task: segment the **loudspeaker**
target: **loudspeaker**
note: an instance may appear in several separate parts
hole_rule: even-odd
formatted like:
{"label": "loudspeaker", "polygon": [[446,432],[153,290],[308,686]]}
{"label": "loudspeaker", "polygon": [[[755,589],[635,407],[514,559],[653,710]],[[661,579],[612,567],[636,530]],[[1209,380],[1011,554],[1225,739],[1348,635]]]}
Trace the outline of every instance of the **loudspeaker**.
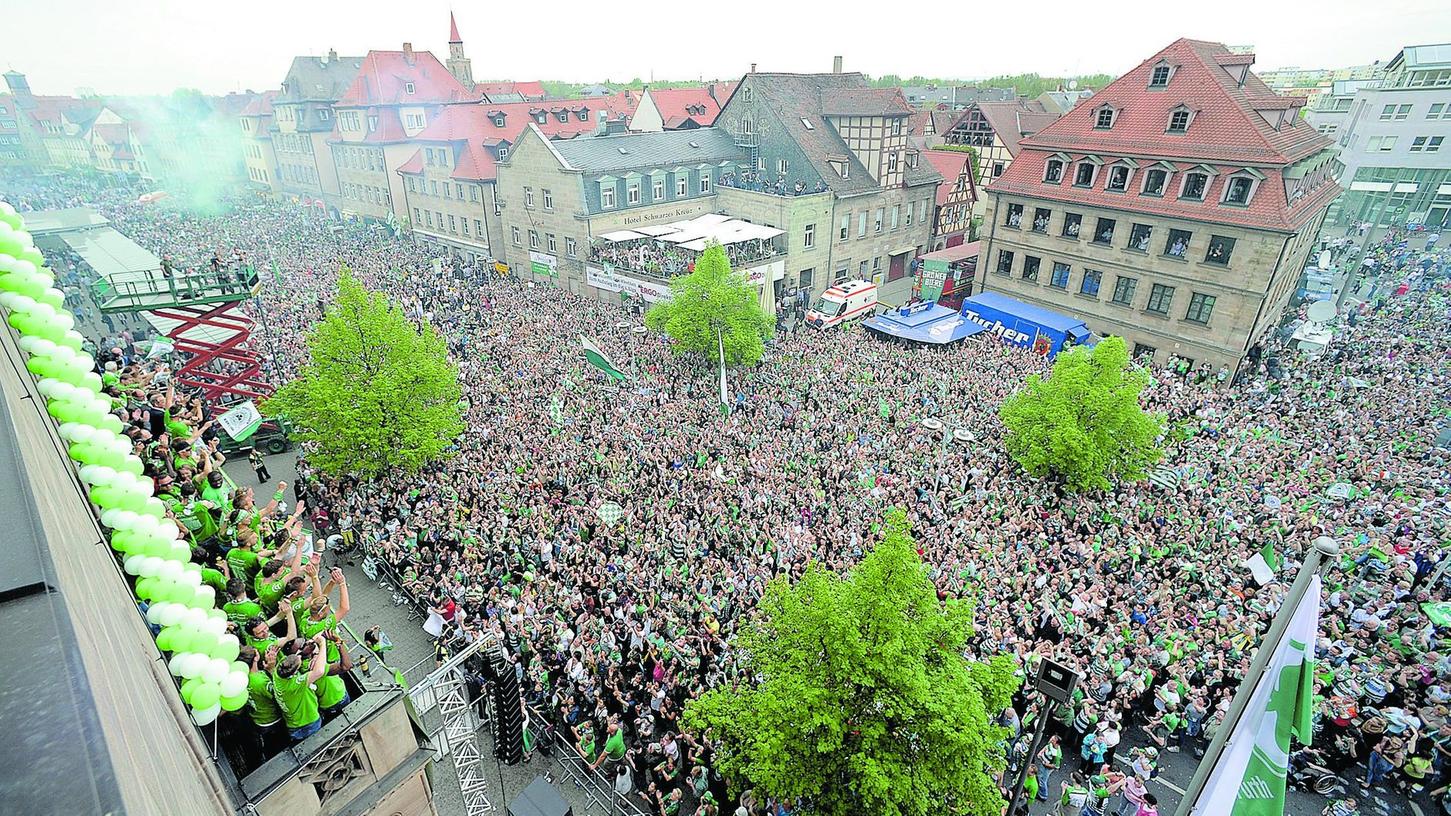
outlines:
{"label": "loudspeaker", "polygon": [[507,807],[509,816],[573,816],[572,808],[559,792],[541,776],[537,776]]}
{"label": "loudspeaker", "polygon": [[488,657],[492,671],[491,689],[495,715],[495,755],[500,761],[510,765],[520,763],[523,758],[523,720],[519,687],[515,667],[504,658],[500,650],[494,649]]}

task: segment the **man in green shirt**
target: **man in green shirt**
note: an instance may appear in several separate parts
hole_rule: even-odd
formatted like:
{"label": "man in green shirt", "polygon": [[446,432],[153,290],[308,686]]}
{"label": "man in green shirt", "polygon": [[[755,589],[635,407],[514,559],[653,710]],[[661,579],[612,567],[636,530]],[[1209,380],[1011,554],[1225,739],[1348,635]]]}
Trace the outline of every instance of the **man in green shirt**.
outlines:
{"label": "man in green shirt", "polygon": [[270,560],[263,564],[255,580],[255,594],[258,601],[269,613],[277,610],[279,601],[288,590],[288,582],[295,577],[302,578],[305,584],[306,579],[301,571],[302,547],[295,547],[292,560],[285,563],[279,560]]}
{"label": "man in green shirt", "polygon": [[320,730],[322,722],[318,706],[318,698],[311,687],[329,672],[323,635],[319,634],[312,639],[313,651],[308,663],[304,665],[301,653],[283,657],[271,674],[274,697],[282,712],[285,726],[294,743],[300,742]]}
{"label": "man in green shirt", "polygon": [[[247,691],[249,698],[247,709],[248,716],[256,729],[261,748],[261,756],[263,760],[274,755],[286,745],[281,726],[282,712],[276,701],[269,671],[263,668],[264,654],[250,646],[243,646],[239,652],[239,660],[248,665],[249,671]],[[271,652],[270,657],[275,663],[276,653]]]}
{"label": "man in green shirt", "polygon": [[236,623],[240,626],[245,625],[247,621],[255,617],[260,618],[263,614],[263,607],[248,597],[246,591],[247,583],[238,576],[227,583],[227,592],[228,600],[222,607],[229,621]]}
{"label": "man in green shirt", "polygon": [[240,534],[237,539],[236,545],[227,551],[226,558],[233,578],[245,581],[247,585],[252,585],[259,569],[259,559],[254,549],[255,535]]}
{"label": "man in green shirt", "polygon": [[[312,598],[306,607],[308,615],[299,628],[302,637],[310,638],[322,633],[327,639],[327,660],[329,664],[342,663],[344,671],[351,668],[351,660],[346,651],[339,648],[340,639],[337,634],[338,622],[345,618],[350,610],[350,599],[345,579],[339,569],[332,570],[331,582],[339,586],[340,598],[339,606],[335,614],[324,591]],[[317,683],[317,693],[324,718],[329,719],[351,700],[342,678],[334,674],[328,674]]]}

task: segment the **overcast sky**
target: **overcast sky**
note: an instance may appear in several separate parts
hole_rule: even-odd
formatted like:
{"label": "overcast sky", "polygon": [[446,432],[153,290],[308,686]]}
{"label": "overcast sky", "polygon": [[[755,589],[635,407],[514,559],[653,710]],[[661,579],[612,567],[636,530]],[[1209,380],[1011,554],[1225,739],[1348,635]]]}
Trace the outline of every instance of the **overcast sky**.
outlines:
{"label": "overcast sky", "polygon": [[0,25],[0,67],[25,72],[37,93],[70,94],[81,88],[120,94],[165,93],[184,85],[212,93],[277,87],[293,55],[400,48],[404,40],[446,58],[448,10],[455,11],[476,79],[594,80],[736,78],[754,62],[764,71],[829,71],[833,54],[844,55],[846,68],[868,73],[972,78],[1031,71],[1049,75],[1123,72],[1181,35],[1257,48],[1259,71],[1289,66],[1340,67],[1391,58],[1402,45],[1451,41],[1451,4],[1443,0],[1221,0],[1175,3],[1156,0],[985,2],[866,3],[861,0],[605,1],[490,2],[433,0],[325,0],[222,0],[5,0]]}

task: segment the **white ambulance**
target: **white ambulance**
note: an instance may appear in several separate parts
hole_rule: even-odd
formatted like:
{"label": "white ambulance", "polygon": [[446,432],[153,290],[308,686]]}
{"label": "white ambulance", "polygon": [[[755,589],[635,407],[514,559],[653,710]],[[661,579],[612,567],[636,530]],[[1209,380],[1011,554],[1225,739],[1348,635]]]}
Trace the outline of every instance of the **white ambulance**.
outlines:
{"label": "white ambulance", "polygon": [[853,280],[834,285],[826,290],[807,313],[805,319],[807,325],[821,330],[870,316],[878,304],[876,284],[862,280]]}

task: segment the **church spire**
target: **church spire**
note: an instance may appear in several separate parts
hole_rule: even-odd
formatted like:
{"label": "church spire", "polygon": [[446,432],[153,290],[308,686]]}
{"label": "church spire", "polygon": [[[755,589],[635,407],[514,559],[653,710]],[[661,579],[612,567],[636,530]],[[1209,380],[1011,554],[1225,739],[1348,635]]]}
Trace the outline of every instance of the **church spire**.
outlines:
{"label": "church spire", "polygon": [[450,12],[450,26],[449,57],[445,62],[447,70],[469,89],[473,89],[474,85],[471,68],[471,61],[466,57],[463,44],[453,12]]}
{"label": "church spire", "polygon": [[450,37],[449,41],[452,45],[453,43],[462,44],[462,40],[454,16],[453,12],[450,12]]}

